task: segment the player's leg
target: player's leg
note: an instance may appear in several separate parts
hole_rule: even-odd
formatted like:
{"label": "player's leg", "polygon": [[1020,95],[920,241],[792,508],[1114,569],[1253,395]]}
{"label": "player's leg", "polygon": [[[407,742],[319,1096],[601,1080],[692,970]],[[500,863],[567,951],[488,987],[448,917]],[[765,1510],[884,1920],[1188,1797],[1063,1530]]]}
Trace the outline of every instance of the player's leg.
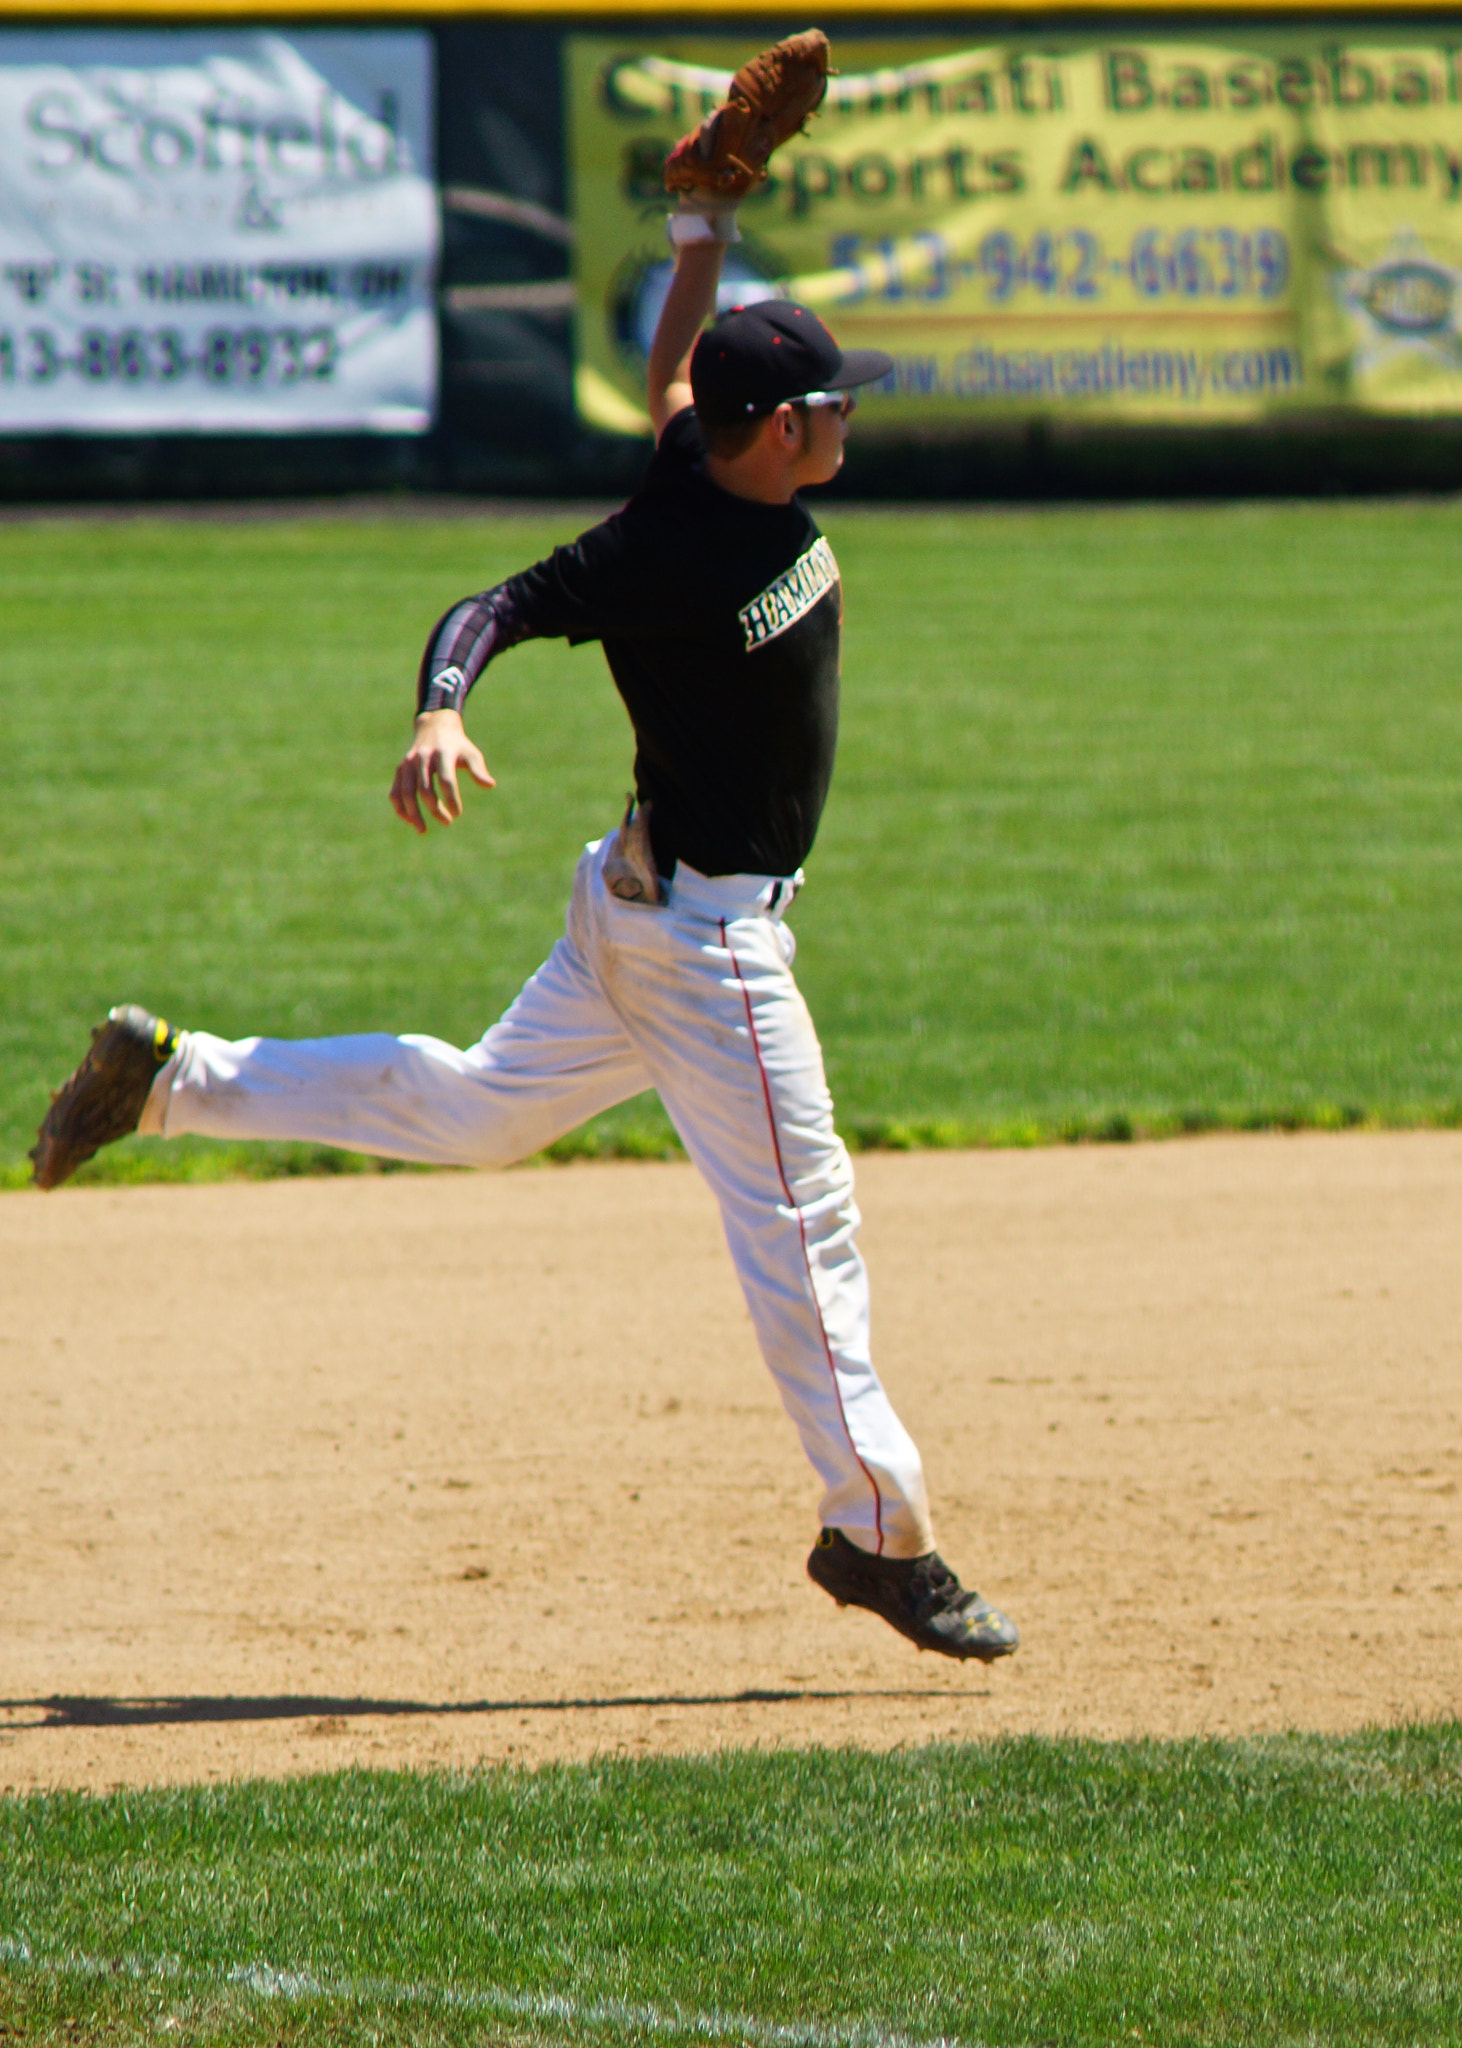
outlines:
{"label": "player's leg", "polygon": [[[769,916],[713,919],[690,908],[691,887],[683,870],[666,911],[619,903],[601,891],[598,916],[608,929],[601,977],[694,1160],[718,1196],[727,1237],[764,1355],[810,1459],[825,1483],[822,1518],[869,1552],[909,1558],[933,1549],[920,1457],[877,1378],[870,1355],[867,1274],[857,1246],[851,1163],[835,1131],[818,1040],[790,970],[791,934]],[[735,909],[735,882],[715,882],[699,890]]]}
{"label": "player's leg", "polygon": [[785,927],[740,899],[765,893],[752,878],[700,879],[681,869],[664,912],[602,898],[600,974],[692,1156],[717,1194],[729,1243],[765,1359],[824,1486],[823,1530],[808,1562],[809,1575],[841,1604],[868,1608],[922,1648],[985,1662],[1009,1654],[1020,1640],[1013,1622],[960,1582],[935,1552],[920,1460],[878,1380],[870,1358],[867,1277],[857,1246],[851,1163],[835,1132],[817,1037],[791,973],[792,939]]}
{"label": "player's leg", "polygon": [[[230,1042],[204,1032],[183,1032],[132,1121],[144,1134],[311,1141],[424,1163],[498,1167],[530,1155],[582,1122],[651,1085],[642,1063],[584,958],[581,878],[577,878],[567,932],[500,1022],[465,1052],[429,1037],[376,1034],[298,1041],[256,1038]],[[44,1127],[35,1158],[42,1185],[54,1185],[91,1153],[73,1146],[65,1171],[49,1171]],[[47,1125],[66,1104],[63,1089]],[[113,1128],[102,1142],[124,1134]]]}

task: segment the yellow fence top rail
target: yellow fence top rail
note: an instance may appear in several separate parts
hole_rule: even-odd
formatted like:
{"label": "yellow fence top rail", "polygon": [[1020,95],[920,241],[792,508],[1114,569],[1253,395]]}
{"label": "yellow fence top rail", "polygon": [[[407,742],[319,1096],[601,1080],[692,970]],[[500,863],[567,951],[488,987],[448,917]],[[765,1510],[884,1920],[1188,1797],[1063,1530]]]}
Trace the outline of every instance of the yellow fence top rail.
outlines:
{"label": "yellow fence top rail", "polygon": [[[679,28],[745,15],[768,21],[779,13],[764,0],[573,0],[546,6],[543,0],[267,0],[85,0],[0,0],[0,26],[40,26],[75,21],[217,23],[235,26],[276,21],[416,21],[435,18],[540,18],[548,22],[624,18],[662,20]],[[1457,0],[1286,0],[1282,6],[1273,0],[1168,0],[1060,0],[1059,16],[1072,22],[1138,14],[1156,17],[1282,19],[1327,17],[1345,22],[1453,18],[1462,34],[1462,4]],[[961,16],[997,33],[1001,24],[1039,15],[1043,26],[1054,26],[1052,0],[1003,0],[997,10],[972,9],[968,0],[838,0],[820,10],[820,17],[835,24],[856,17],[926,21],[938,16]]]}

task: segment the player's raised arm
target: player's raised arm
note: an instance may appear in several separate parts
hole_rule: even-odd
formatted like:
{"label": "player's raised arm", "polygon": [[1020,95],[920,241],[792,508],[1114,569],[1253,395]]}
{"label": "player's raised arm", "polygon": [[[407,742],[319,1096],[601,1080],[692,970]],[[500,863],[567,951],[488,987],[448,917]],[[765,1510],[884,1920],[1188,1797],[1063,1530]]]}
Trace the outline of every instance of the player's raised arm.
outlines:
{"label": "player's raised arm", "polygon": [[[671,418],[693,403],[690,379],[690,356],[704,324],[714,312],[725,246],[723,240],[706,238],[678,246],[676,270],[656,328],[649,359],[648,380],[648,407],[657,437]],[[672,217],[672,226],[699,217],[678,213]]]}
{"label": "player's raised arm", "polygon": [[811,29],[753,57],[732,77],[727,99],[675,146],[665,163],[664,186],[677,198],[667,231],[677,254],[676,269],[651,348],[648,375],[648,406],[657,437],[671,418],[693,402],[688,360],[704,323],[714,312],[725,246],[740,238],[734,215],[741,200],[767,177],[766,164],[776,147],[800,130],[826,94],[829,56],[827,37]]}

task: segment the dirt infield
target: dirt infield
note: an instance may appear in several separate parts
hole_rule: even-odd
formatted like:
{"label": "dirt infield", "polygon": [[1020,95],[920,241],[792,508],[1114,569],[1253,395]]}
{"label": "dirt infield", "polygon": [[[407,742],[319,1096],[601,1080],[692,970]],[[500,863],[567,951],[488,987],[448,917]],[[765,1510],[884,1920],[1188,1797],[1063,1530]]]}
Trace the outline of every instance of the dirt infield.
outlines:
{"label": "dirt infield", "polygon": [[817,1491],[758,1359],[708,1197],[688,1167],[628,1166],[0,1197],[0,1787],[103,1786],[364,1765],[439,1765],[759,1743],[896,1743],[1024,1730],[1112,1735],[1329,1728],[1462,1712],[1457,1615],[1462,1579],[1462,1135],[1210,1139],[1149,1147],[870,1157],[858,1163],[882,1370],[927,1456],[946,1555],[1022,1622],[1022,1652],[993,1670],[920,1658],[870,1617],[840,1613],[803,1579]]}

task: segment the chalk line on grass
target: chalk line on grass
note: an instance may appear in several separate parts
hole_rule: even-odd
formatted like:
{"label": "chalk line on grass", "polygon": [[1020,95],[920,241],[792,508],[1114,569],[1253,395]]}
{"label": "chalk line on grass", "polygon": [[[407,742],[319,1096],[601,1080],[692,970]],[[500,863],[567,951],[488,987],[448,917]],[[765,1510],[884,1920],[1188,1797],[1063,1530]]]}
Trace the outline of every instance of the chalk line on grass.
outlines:
{"label": "chalk line on grass", "polygon": [[547,2020],[570,2026],[710,2040],[733,2039],[763,2048],[981,2048],[981,2044],[948,2036],[909,2036],[870,2022],[824,2025],[777,2022],[714,2010],[702,2012],[610,1998],[579,2000],[557,1993],[516,1992],[505,1988],[409,1983],[380,1978],[321,1977],[304,1970],[277,1967],[261,1961],[236,1965],[223,1973],[189,1966],[176,1956],[102,1958],[74,1952],[57,1956],[37,1954],[26,1941],[0,1937],[0,1962],[63,1976],[153,1978],[169,1981],[231,1985],[263,1998],[349,2002],[376,2001],[404,2007],[432,2006],[530,2020]]}

